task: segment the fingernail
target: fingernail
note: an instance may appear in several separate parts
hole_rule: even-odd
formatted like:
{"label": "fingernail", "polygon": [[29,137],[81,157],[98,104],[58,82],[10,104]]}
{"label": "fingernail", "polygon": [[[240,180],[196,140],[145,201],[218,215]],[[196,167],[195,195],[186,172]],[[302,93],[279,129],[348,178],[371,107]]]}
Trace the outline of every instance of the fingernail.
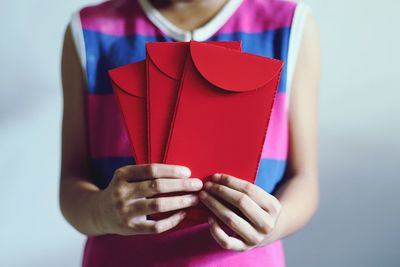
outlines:
{"label": "fingernail", "polygon": [[201,189],[203,185],[202,181],[197,179],[192,179],[190,183],[192,188],[195,189]]}
{"label": "fingernail", "polygon": [[190,205],[194,204],[199,201],[198,200],[197,196],[189,196],[187,197],[186,197],[184,201],[186,203],[184,204]]}
{"label": "fingernail", "polygon": [[190,169],[186,167],[182,167],[181,169],[182,175],[186,177],[190,177],[191,173]]}
{"label": "fingernail", "polygon": [[202,199],[206,199],[207,197],[207,193],[205,191],[201,191],[199,194],[200,198]]}
{"label": "fingernail", "polygon": [[212,175],[211,179],[215,181],[217,181],[221,178],[221,174],[215,173],[217,174]]}
{"label": "fingernail", "polygon": [[208,189],[212,186],[212,183],[210,182],[206,182],[204,186],[207,190]]}

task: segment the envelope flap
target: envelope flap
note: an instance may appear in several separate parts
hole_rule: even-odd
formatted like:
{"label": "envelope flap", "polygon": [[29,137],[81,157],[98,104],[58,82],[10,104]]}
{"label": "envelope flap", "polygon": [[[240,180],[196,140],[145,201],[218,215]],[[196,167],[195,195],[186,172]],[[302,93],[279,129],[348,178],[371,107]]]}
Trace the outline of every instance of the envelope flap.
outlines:
{"label": "envelope flap", "polygon": [[108,71],[110,77],[113,83],[117,85],[120,89],[129,94],[134,96],[141,97],[145,97],[146,95],[145,89],[146,87],[145,64],[144,60],[131,64],[126,65],[112,69]]}
{"label": "envelope flap", "polygon": [[147,55],[150,59],[159,70],[171,78],[177,80],[179,80],[181,77],[183,65],[186,55],[187,47],[185,43],[181,42],[150,42],[146,44]]}
{"label": "envelope flap", "polygon": [[254,90],[261,87],[269,82],[279,74],[283,65],[282,61],[242,52],[217,46],[194,41],[190,41],[190,51],[193,62],[196,68],[205,79],[214,85],[225,90],[235,92],[241,92]]}

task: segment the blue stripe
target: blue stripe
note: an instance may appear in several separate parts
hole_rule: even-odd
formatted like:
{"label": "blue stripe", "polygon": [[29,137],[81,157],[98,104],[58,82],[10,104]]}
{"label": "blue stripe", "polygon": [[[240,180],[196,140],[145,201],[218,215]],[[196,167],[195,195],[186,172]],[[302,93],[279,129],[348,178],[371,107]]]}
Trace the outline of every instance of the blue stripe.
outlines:
{"label": "blue stripe", "polygon": [[258,171],[256,178],[256,184],[262,188],[266,191],[270,193],[274,190],[276,185],[280,182],[283,177],[285,170],[286,165],[286,161],[284,160],[266,159],[261,159]]}
{"label": "blue stripe", "polygon": [[[109,69],[139,61],[145,59],[145,43],[157,41],[169,42],[173,41],[171,38],[163,36],[148,36],[140,35],[114,36],[94,31],[84,29],[83,31],[86,49],[86,62],[88,86],[89,93],[103,94],[112,93],[112,87],[107,72]],[[286,62],[290,31],[290,27],[286,27],[275,30],[272,30],[259,33],[244,33],[218,34],[207,41],[242,41],[243,51],[267,57],[279,59]],[[281,76],[281,82],[278,88],[278,92],[285,92],[286,88],[286,63]]]}
{"label": "blue stripe", "polygon": [[[130,157],[108,157],[104,158],[100,158],[92,159],[92,177],[93,181],[99,188],[103,189],[107,187],[113,176],[114,171],[122,166],[135,164],[134,159]],[[282,160],[266,159],[261,159],[256,179],[256,184],[262,188],[266,191],[270,193],[272,192],[278,182],[282,179],[286,165],[286,161]]]}
{"label": "blue stripe", "polygon": [[135,164],[133,157],[108,157],[106,158],[100,158],[92,159],[91,174],[92,182],[102,189],[106,188],[112,179],[115,170],[123,166]]}

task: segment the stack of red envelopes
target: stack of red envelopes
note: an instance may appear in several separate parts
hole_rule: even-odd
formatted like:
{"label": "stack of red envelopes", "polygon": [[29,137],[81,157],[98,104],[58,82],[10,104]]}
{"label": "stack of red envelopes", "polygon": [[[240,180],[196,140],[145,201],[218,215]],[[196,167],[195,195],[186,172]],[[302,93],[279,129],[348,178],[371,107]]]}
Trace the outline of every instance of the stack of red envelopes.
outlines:
{"label": "stack of red envelopes", "polygon": [[[113,88],[117,96],[131,143],[136,164],[151,163],[161,163],[183,165],[190,168],[192,176],[203,180],[215,173],[226,173],[254,183],[266,135],[267,128],[282,68],[283,62],[278,60],[241,52],[241,42],[155,42],[146,44],[146,60],[109,70]],[[187,209],[187,215],[183,222],[174,230],[206,222],[209,211],[201,205]],[[172,213],[164,213],[151,217],[159,219],[167,217]]]}

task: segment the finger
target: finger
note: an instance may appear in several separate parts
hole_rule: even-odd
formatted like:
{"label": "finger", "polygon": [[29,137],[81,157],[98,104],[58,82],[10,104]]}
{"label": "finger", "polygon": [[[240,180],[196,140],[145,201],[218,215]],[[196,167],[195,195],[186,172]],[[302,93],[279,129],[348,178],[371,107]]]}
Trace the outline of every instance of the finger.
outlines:
{"label": "finger", "polygon": [[210,232],[213,237],[216,241],[222,248],[230,250],[243,251],[248,249],[248,246],[241,240],[234,237],[228,236],[218,223],[213,219],[209,217]]}
{"label": "finger", "polygon": [[193,192],[198,191],[204,186],[201,180],[196,178],[184,179],[177,179],[159,178],[161,179],[149,180],[136,183],[127,183],[127,189],[126,198],[133,198],[148,197],[163,193],[180,192]]}
{"label": "finger", "polygon": [[127,181],[132,182],[150,179],[163,178],[188,178],[191,174],[190,169],[184,166],[177,165],[161,164],[158,163],[154,164],[129,165],[120,168],[115,171],[114,176],[119,179]]}
{"label": "finger", "polygon": [[249,182],[230,175],[224,174],[214,174],[211,178],[212,181],[225,185],[231,188],[246,194],[257,203],[260,207],[269,212],[272,216],[276,216],[279,212],[281,206],[279,201],[275,197],[256,185]]}
{"label": "finger", "polygon": [[191,194],[189,195],[177,196],[167,197],[163,197],[148,199],[141,199],[134,202],[130,205],[129,212],[129,216],[147,215],[157,213],[170,211],[177,210],[197,205],[198,203],[198,196]]}
{"label": "finger", "polygon": [[204,191],[200,191],[200,198],[204,205],[205,205],[223,222],[235,232],[242,237],[247,244],[252,245],[256,245],[262,242],[263,236],[256,231],[246,220],[242,218],[231,210],[229,209],[216,199],[212,196]]}
{"label": "finger", "polygon": [[252,222],[255,227],[264,233],[267,233],[271,231],[273,227],[272,222],[272,217],[246,194],[243,193],[223,185],[210,182],[205,183],[205,189],[211,193],[221,198],[236,207]]}
{"label": "finger", "polygon": [[178,225],[184,218],[186,214],[183,210],[174,214],[164,219],[159,220],[157,221],[151,220],[147,220],[140,223],[137,223],[134,227],[135,231],[145,234],[152,234],[161,233],[171,229]]}

